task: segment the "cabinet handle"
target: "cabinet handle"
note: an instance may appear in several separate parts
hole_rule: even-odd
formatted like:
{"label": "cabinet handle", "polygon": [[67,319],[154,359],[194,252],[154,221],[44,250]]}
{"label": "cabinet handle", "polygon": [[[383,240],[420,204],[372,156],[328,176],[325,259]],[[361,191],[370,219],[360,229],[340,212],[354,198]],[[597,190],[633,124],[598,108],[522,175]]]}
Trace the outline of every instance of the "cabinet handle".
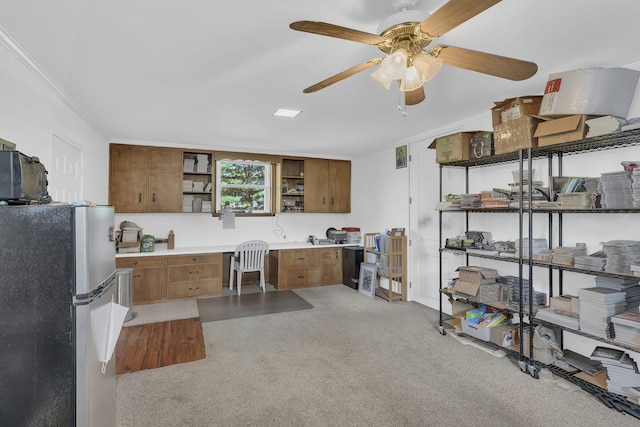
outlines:
{"label": "cabinet handle", "polygon": [[192,261],[196,262],[194,261],[197,261],[197,257],[193,257],[192,260]]}
{"label": "cabinet handle", "polygon": [[334,201],[334,197],[332,197],[331,200],[331,204],[334,205],[335,204]]}
{"label": "cabinet handle", "polygon": [[138,198],[139,203],[143,202],[142,201],[142,195],[143,194],[139,193]]}
{"label": "cabinet handle", "polygon": [[307,258],[303,257],[301,257],[296,259],[299,261],[303,261]]}
{"label": "cabinet handle", "polygon": [[135,275],[132,277],[136,278],[140,278],[142,276],[140,275]]}
{"label": "cabinet handle", "polygon": [[199,271],[191,271],[187,274],[199,274]]}
{"label": "cabinet handle", "polygon": [[326,204],[326,199],[327,198],[323,197],[322,202],[323,205]]}
{"label": "cabinet handle", "polygon": [[190,287],[187,289],[192,291],[195,290],[199,290],[199,287]]}
{"label": "cabinet handle", "polygon": [[136,265],[138,264],[138,261],[134,261],[133,264]]}
{"label": "cabinet handle", "polygon": [[152,196],[152,200],[155,204],[156,200],[156,193],[153,193]]}
{"label": "cabinet handle", "polygon": [[303,279],[306,277],[303,275],[299,276],[296,277],[299,279]]}

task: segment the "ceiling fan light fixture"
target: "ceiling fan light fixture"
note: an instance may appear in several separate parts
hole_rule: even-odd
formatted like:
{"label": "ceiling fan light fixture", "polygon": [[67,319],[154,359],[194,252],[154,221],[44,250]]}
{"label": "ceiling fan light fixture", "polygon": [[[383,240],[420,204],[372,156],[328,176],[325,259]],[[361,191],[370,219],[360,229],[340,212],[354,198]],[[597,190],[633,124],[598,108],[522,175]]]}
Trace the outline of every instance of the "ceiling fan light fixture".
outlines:
{"label": "ceiling fan light fixture", "polygon": [[383,72],[381,67],[378,68],[378,69],[371,74],[371,77],[379,83],[386,89],[389,90],[393,79],[390,78]]}
{"label": "ceiling fan light fixture", "polygon": [[412,62],[413,66],[417,69],[420,76],[420,79],[424,82],[428,81],[434,77],[437,73],[441,67],[443,63],[442,59],[436,58],[429,54],[424,52],[420,52],[414,56]]}
{"label": "ceiling fan light fixture", "polygon": [[400,90],[404,92],[412,91],[421,87],[423,83],[420,77],[420,73],[418,71],[415,66],[412,66],[407,68],[405,75],[400,84]]}
{"label": "ceiling fan light fixture", "polygon": [[406,72],[407,66],[407,61],[408,55],[405,49],[400,48],[391,54],[384,58],[381,64],[381,69],[383,73],[391,79],[403,79]]}

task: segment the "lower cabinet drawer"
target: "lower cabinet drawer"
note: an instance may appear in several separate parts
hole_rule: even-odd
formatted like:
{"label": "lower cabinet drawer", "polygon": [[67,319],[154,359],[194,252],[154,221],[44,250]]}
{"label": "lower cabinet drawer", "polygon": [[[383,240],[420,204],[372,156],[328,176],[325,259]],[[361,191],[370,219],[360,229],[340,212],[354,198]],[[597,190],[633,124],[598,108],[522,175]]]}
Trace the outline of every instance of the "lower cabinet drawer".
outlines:
{"label": "lower cabinet drawer", "polygon": [[214,278],[219,276],[218,271],[221,264],[204,264],[182,265],[168,265],[168,282],[185,281],[190,281]]}
{"label": "lower cabinet drawer", "polygon": [[286,289],[303,287],[317,285],[321,280],[322,274],[320,268],[310,268],[308,269],[292,269],[283,271],[281,279],[281,288]]}
{"label": "lower cabinet drawer", "polygon": [[222,293],[221,278],[211,278],[211,279],[191,281],[187,281],[168,283],[167,288],[167,297],[172,298],[189,297],[205,295],[219,295]]}

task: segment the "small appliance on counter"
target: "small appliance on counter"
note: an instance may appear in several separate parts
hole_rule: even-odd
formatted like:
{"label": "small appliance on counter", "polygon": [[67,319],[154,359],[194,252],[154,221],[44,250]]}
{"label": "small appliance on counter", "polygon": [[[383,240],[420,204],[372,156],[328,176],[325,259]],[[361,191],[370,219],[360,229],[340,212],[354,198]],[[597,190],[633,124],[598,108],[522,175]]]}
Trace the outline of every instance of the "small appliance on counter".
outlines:
{"label": "small appliance on counter", "polygon": [[347,239],[347,232],[342,230],[338,230],[332,227],[328,229],[327,229],[326,233],[327,239],[337,244],[345,243]]}

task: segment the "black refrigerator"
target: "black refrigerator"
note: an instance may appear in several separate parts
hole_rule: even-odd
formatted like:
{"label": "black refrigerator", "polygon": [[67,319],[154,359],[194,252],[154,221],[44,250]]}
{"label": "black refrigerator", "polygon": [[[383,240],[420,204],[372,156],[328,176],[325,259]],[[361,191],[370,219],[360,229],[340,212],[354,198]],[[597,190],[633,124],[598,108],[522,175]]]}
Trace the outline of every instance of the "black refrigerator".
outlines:
{"label": "black refrigerator", "polygon": [[79,207],[61,204],[44,205],[0,206],[0,364],[0,426],[43,425],[50,426],[115,426],[115,358],[105,362],[106,335],[111,328],[105,314],[112,306],[116,294],[115,271],[115,244],[113,240],[114,211],[111,206]]}

